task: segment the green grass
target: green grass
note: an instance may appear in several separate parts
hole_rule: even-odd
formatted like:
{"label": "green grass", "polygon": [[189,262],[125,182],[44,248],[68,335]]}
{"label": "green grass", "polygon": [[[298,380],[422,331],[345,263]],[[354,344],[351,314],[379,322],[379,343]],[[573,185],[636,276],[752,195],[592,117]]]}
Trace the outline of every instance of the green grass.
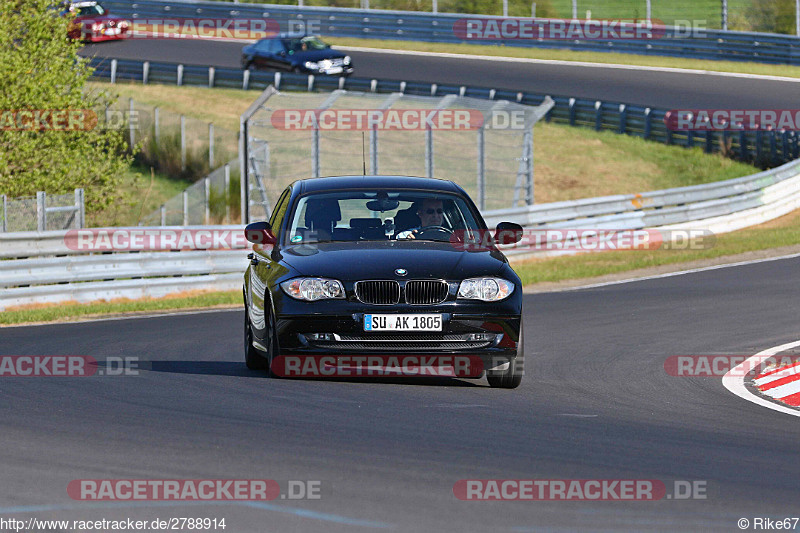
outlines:
{"label": "green grass", "polygon": [[132,165],[125,174],[120,187],[121,199],[113,205],[103,211],[87,214],[87,223],[88,227],[135,226],[144,217],[158,208],[168,199],[180,193],[193,183],[188,180],[174,179],[156,172],[151,173],[151,169],[136,165]]}
{"label": "green grass", "polygon": [[[456,44],[403,41],[325,37],[326,42],[342,47],[351,46],[427,52],[463,54],[565,61],[571,61],[687,69],[787,77],[800,78],[800,67],[784,65],[771,65],[756,63],[691,59],[615,53],[589,52],[518,47],[498,45]],[[487,80],[480,85],[491,86],[491,80]],[[358,64],[354,75],[358,76]]]}
{"label": "green grass", "polygon": [[241,291],[222,291],[156,299],[146,299],[130,301],[99,302],[86,304],[68,303],[46,306],[34,306],[23,308],[13,308],[0,313],[0,325],[6,325],[27,323],[54,322],[94,318],[123,313],[167,312],[173,310],[238,306],[242,305],[242,296]]}
{"label": "green grass", "polygon": [[[721,0],[652,0],[652,18],[671,24],[676,20],[703,20],[708,22],[707,28],[721,28]],[[621,19],[646,18],[646,0],[578,0],[577,16],[581,19],[586,18],[587,10],[591,10],[591,18]],[[572,18],[572,0],[549,0],[550,4],[557,13],[560,18]],[[728,0],[729,19],[742,15],[751,4],[750,0]]]}
{"label": "green grass", "polygon": [[796,211],[783,217],[758,226],[716,236],[713,246],[707,249],[695,250],[622,251],[593,253],[517,262],[513,267],[525,285],[543,282],[554,282],[573,279],[582,279],[652,267],[712,259],[744,253],[800,244],[800,211]]}

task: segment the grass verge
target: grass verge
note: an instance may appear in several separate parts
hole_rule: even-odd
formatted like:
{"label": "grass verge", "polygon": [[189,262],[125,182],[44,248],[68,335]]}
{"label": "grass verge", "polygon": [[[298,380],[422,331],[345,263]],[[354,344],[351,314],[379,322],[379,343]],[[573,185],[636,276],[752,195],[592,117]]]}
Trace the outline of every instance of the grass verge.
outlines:
{"label": "grass verge", "polygon": [[326,41],[340,47],[362,47],[413,51],[491,56],[547,60],[617,64],[666,68],[676,68],[697,70],[800,78],[800,66],[774,65],[746,62],[721,61],[638,55],[632,54],[560,50],[494,45],[432,43],[407,41],[326,37]]}
{"label": "grass verge", "polygon": [[123,299],[83,304],[75,302],[67,302],[56,304],[39,304],[10,308],[0,313],[0,326],[27,323],[61,322],[106,317],[122,314],[164,312],[189,309],[228,308],[242,305],[242,291],[232,291],[210,292],[193,291],[173,296],[155,299],[151,298],[136,300]]}

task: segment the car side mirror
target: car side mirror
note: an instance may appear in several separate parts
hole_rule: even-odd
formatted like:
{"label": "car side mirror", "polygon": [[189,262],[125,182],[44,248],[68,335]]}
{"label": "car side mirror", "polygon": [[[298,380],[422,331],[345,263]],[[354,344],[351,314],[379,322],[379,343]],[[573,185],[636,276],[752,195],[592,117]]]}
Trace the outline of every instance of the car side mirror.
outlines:
{"label": "car side mirror", "polygon": [[521,241],[523,236],[523,229],[521,225],[510,222],[500,222],[497,226],[495,236],[495,241],[499,244],[513,244]]}
{"label": "car side mirror", "polygon": [[247,225],[245,229],[245,236],[248,241],[255,244],[268,245],[272,245],[276,244],[277,240],[269,223],[264,221],[259,222],[255,222]]}

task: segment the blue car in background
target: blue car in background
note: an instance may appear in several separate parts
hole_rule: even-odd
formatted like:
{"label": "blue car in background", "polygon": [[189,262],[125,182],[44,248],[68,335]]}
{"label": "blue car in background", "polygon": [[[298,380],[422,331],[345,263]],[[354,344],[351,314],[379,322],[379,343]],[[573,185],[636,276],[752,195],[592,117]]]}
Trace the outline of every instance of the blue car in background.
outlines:
{"label": "blue car in background", "polygon": [[301,73],[347,76],[353,72],[353,66],[351,58],[342,52],[336,51],[316,36],[280,34],[273,37],[260,40],[256,43],[245,46],[242,51],[242,68],[254,70],[276,70]]}

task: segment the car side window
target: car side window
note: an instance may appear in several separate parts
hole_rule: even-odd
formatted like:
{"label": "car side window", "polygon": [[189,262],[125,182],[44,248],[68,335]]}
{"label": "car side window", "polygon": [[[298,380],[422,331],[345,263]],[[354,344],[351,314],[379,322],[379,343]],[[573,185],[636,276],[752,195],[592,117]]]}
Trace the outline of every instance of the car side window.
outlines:
{"label": "car side window", "polygon": [[270,224],[276,237],[280,238],[279,234],[284,217],[285,216],[291,194],[291,188],[287,188],[282,194],[278,201],[269,221]]}
{"label": "car side window", "polygon": [[283,43],[278,39],[273,39],[268,42],[268,49],[267,51],[274,54],[278,54],[284,50]]}

